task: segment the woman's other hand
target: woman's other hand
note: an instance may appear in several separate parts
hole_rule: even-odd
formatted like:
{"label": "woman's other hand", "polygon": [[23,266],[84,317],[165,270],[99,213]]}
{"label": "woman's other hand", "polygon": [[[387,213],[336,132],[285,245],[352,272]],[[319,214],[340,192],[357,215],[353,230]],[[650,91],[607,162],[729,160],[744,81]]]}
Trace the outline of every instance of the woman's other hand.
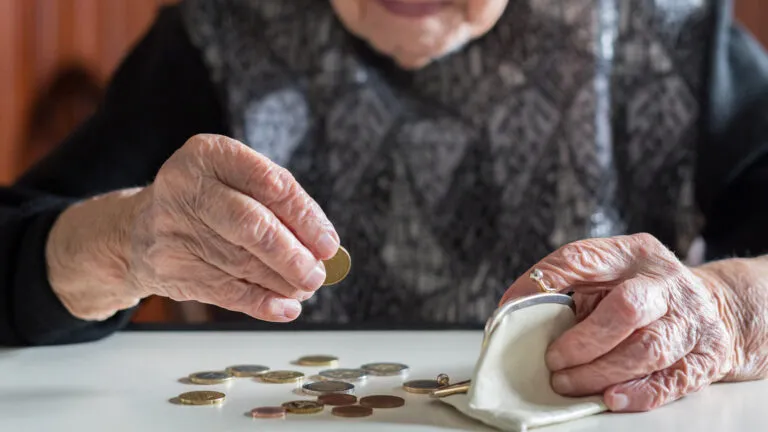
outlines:
{"label": "woman's other hand", "polygon": [[[663,405],[729,376],[743,352],[738,343],[742,334],[732,308],[739,303],[715,272],[688,268],[654,237],[646,234],[580,241],[565,245],[534,266],[543,272],[546,283],[561,292],[573,291],[578,323],[550,345],[545,359],[552,372],[552,387],[556,392],[568,396],[603,394],[606,405],[613,411],[646,411]],[[504,295],[502,302],[537,291],[537,285],[525,275],[515,282]]]}

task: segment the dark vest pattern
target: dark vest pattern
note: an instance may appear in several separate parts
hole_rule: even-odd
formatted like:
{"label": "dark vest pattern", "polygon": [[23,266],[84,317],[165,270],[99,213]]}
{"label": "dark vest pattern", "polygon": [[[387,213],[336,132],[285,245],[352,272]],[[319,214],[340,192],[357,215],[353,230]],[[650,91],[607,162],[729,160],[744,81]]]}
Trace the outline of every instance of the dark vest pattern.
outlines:
{"label": "dark vest pattern", "polygon": [[322,290],[304,306],[303,321],[330,323],[381,322],[478,324],[485,321],[508,286],[537,261],[561,245],[574,240],[643,231],[652,233],[676,252],[684,253],[699,230],[699,217],[692,194],[700,102],[706,79],[706,59],[715,6],[704,0],[511,0],[499,22],[487,35],[420,70],[406,73],[370,50],[343,28],[326,0],[187,0],[182,6],[190,35],[203,54],[227,111],[233,136],[290,170],[329,215],[354,261],[351,275],[340,285]]}

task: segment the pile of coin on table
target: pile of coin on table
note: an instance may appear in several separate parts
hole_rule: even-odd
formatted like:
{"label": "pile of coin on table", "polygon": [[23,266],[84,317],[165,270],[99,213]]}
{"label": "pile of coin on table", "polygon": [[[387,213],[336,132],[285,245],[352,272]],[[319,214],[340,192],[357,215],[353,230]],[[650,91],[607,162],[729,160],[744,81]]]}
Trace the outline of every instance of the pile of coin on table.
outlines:
{"label": "pile of coin on table", "polygon": [[[365,396],[360,398],[354,395],[355,383],[361,382],[370,377],[390,377],[406,375],[410,369],[407,365],[399,363],[373,363],[365,364],[356,369],[338,368],[338,358],[334,356],[319,355],[301,357],[296,363],[301,366],[328,367],[317,374],[319,379],[302,385],[302,392],[307,395],[317,397],[313,400],[289,400],[278,406],[266,406],[253,408],[250,413],[253,418],[284,418],[287,413],[303,415],[323,412],[326,406],[332,406],[331,414],[340,417],[366,417],[372,415],[375,409],[390,409],[405,406],[405,400],[398,396],[382,394]],[[287,370],[271,370],[268,366],[256,365],[234,365],[222,371],[208,371],[193,373],[187,378],[191,383],[205,385],[226,383],[240,377],[254,378],[265,384],[302,383],[307,379],[303,372]],[[435,379],[406,380],[401,386],[406,392],[425,395],[450,385],[448,375],[441,374]],[[209,405],[222,403],[226,397],[224,393],[213,391],[192,391],[183,393],[178,396],[178,402],[187,405]]]}

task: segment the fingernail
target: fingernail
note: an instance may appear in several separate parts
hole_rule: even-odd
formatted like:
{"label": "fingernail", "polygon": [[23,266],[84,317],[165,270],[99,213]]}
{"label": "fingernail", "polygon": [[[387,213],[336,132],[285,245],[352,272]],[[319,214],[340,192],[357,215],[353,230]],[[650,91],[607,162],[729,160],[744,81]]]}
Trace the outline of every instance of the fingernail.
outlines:
{"label": "fingernail", "polygon": [[298,301],[291,300],[281,300],[282,311],[279,315],[290,320],[293,320],[298,317],[301,312],[301,307]]}
{"label": "fingernail", "polygon": [[304,284],[306,288],[313,291],[318,289],[325,282],[326,274],[325,269],[322,263],[318,263],[309,273],[304,280]]}
{"label": "fingernail", "polygon": [[628,397],[624,394],[620,393],[613,393],[609,399],[611,401],[606,401],[609,408],[613,411],[618,411],[623,410],[629,405],[629,401]]}
{"label": "fingernail", "polygon": [[313,291],[308,291],[310,292],[305,291],[301,291],[297,296],[297,300],[301,302],[307,301],[308,300],[314,296],[315,292]]}
{"label": "fingernail", "polygon": [[331,258],[338,249],[339,245],[337,241],[329,233],[324,233],[316,243],[316,247],[319,253],[324,257]]}
{"label": "fingernail", "polygon": [[563,357],[561,353],[557,350],[554,349],[547,352],[546,357],[546,363],[551,371],[555,371],[563,369],[565,365]]}
{"label": "fingernail", "polygon": [[552,382],[552,386],[554,390],[558,393],[570,393],[572,390],[572,384],[570,378],[566,375],[561,373],[557,373],[553,375]]}

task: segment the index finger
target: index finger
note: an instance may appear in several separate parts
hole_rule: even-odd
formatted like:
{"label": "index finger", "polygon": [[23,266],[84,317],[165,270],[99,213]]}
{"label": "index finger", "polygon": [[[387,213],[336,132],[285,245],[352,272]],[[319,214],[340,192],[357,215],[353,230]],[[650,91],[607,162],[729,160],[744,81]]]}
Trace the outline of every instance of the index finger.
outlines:
{"label": "index finger", "polygon": [[[637,234],[632,235],[590,239],[570,243],[551,253],[529,270],[538,269],[543,273],[547,284],[558,292],[579,291],[584,292],[597,285],[615,284],[629,276],[636,267],[638,260],[643,261],[650,255],[649,249],[657,249],[656,240],[648,234]],[[537,284],[529,278],[528,273],[516,280],[507,290],[500,301],[500,305],[516,298],[541,292]]]}
{"label": "index finger", "polygon": [[299,184],[288,170],[278,165],[265,156],[235,140],[224,136],[210,136],[205,139],[213,140],[216,151],[211,152],[211,167],[216,177],[223,183],[253,198],[273,212],[280,221],[295,234],[299,241],[319,259],[326,260],[334,256],[340,245],[339,237],[330,221],[320,207]]}

